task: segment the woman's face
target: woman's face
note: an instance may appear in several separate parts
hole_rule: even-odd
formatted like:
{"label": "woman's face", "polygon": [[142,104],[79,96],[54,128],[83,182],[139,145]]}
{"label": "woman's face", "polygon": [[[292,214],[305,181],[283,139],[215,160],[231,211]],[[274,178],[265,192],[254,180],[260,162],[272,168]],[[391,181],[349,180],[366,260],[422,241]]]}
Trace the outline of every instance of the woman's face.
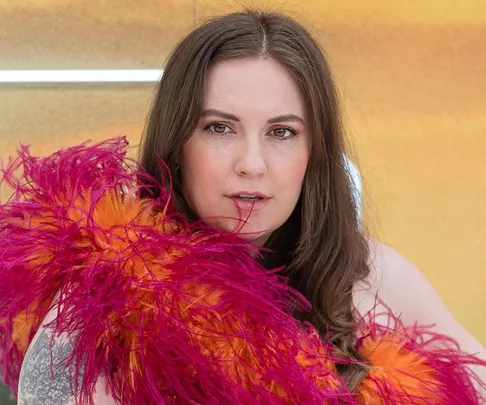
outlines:
{"label": "woman's face", "polygon": [[[291,214],[299,198],[309,157],[309,139],[303,98],[295,82],[283,67],[271,59],[249,58],[224,61],[217,64],[209,70],[206,82],[203,112],[193,135],[184,148],[180,166],[185,197],[199,218],[225,231],[238,230],[241,237],[263,244],[270,234],[284,223]],[[242,223],[238,218],[246,221]]]}

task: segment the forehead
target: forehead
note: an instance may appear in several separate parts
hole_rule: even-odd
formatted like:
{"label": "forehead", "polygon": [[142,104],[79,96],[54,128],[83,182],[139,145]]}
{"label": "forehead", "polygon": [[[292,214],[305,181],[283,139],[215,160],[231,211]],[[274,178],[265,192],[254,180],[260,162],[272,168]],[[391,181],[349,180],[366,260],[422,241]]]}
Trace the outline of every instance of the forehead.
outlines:
{"label": "forehead", "polygon": [[266,120],[269,115],[276,115],[292,113],[297,114],[304,118],[305,112],[302,94],[295,81],[285,68],[277,62],[269,58],[247,58],[243,59],[233,59],[220,62],[209,69],[206,79],[204,100],[205,108],[216,108],[229,112],[242,115],[246,113],[255,118],[264,114]]}

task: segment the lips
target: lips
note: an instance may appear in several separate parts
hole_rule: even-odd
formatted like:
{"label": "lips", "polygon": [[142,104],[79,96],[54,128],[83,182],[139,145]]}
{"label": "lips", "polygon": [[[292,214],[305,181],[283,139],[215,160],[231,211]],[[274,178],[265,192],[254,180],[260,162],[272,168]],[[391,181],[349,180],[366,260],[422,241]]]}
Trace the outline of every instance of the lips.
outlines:
{"label": "lips", "polygon": [[247,201],[258,201],[263,199],[264,198],[259,196],[243,195],[234,195],[231,197]]}
{"label": "lips", "polygon": [[237,192],[232,194],[231,197],[235,198],[254,199],[258,199],[258,200],[271,198],[270,197],[258,191],[239,191]]}
{"label": "lips", "polygon": [[231,194],[229,197],[238,209],[244,211],[258,211],[262,209],[271,201],[271,197],[257,191],[242,191]]}

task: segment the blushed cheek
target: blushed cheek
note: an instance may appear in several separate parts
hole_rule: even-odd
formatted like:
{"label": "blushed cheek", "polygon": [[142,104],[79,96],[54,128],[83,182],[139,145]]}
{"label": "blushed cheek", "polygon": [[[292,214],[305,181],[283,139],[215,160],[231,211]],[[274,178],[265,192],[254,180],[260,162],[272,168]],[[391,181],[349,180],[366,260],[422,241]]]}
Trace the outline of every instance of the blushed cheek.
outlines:
{"label": "blushed cheek", "polygon": [[307,169],[308,161],[308,155],[305,155],[299,159],[296,165],[296,167],[295,172],[298,173],[302,181]]}
{"label": "blushed cheek", "polygon": [[282,168],[280,173],[285,173],[282,180],[287,184],[287,187],[291,186],[296,193],[300,194],[300,192],[305,174],[307,169],[308,161],[308,157],[307,152],[303,153],[290,157]]}
{"label": "blushed cheek", "polygon": [[214,158],[212,151],[198,145],[192,145],[185,149],[182,171],[183,179],[182,177],[184,195],[188,203],[191,207],[199,216],[215,215],[208,212],[214,204],[212,200],[216,194],[215,187],[222,182],[221,173],[221,162]]}

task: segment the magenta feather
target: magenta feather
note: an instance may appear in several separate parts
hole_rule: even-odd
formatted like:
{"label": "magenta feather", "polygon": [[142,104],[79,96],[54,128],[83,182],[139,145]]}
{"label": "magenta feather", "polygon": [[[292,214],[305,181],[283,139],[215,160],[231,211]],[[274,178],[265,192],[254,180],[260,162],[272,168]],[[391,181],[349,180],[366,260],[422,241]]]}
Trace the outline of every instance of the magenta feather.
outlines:
{"label": "magenta feather", "polygon": [[[78,403],[93,404],[92,395],[99,377],[103,375],[114,398],[124,404],[142,405],[151,404],[342,404],[405,403],[478,405],[480,401],[471,382],[478,379],[469,369],[470,365],[486,365],[477,358],[463,354],[451,339],[420,327],[407,328],[390,313],[386,315],[394,324],[388,328],[375,323],[375,313],[363,318],[359,327],[365,334],[357,343],[358,350],[364,350],[367,342],[376,342],[384,347],[391,335],[399,356],[415,355],[433,371],[433,383],[419,375],[412,376],[422,389],[422,397],[404,390],[390,378],[396,370],[405,377],[410,370],[399,370],[398,363],[378,378],[372,371],[386,366],[369,352],[371,373],[363,382],[357,394],[349,393],[335,371],[335,364],[350,361],[336,358],[331,345],[322,341],[311,326],[299,324],[291,315],[292,309],[309,310],[309,302],[284,284],[277,271],[264,270],[255,259],[259,254],[256,247],[230,233],[221,233],[200,223],[190,223],[183,216],[172,213],[170,175],[166,184],[157,184],[159,198],[138,199],[145,182],[155,183],[135,163],[126,159],[127,141],[122,137],[95,145],[85,144],[60,151],[47,158],[35,158],[22,146],[17,159],[11,160],[2,171],[2,182],[13,189],[12,198],[0,205],[0,369],[5,382],[15,391],[25,351],[48,311],[56,308],[56,320],[50,324],[55,336],[66,333],[75,340],[74,351],[65,361],[65,366],[77,371],[73,378],[73,391],[79,392]],[[367,387],[372,387],[374,400],[362,402]],[[429,392],[439,393],[436,402],[426,398]]]}
{"label": "magenta feather", "polygon": [[[486,362],[473,355],[464,353],[454,339],[439,333],[434,332],[431,326],[422,326],[418,325],[406,326],[399,317],[394,315],[389,307],[382,301],[377,301],[374,309],[360,318],[360,328],[363,334],[358,340],[356,346],[358,350],[370,360],[371,372],[362,385],[373,392],[380,401],[375,400],[369,403],[386,404],[453,405],[481,405],[486,399],[480,396],[478,388],[486,389],[486,383],[473,371],[473,367],[486,369]],[[362,395],[366,398],[365,389],[361,386]],[[376,322],[378,317],[382,323]],[[382,322],[386,319],[387,323]]]}
{"label": "magenta feather", "polygon": [[[81,403],[89,403],[98,377],[105,374],[112,393],[120,402],[129,404],[200,403],[276,404],[293,403],[320,404],[345,395],[343,388],[321,389],[315,384],[315,377],[338,379],[328,368],[313,366],[303,370],[295,358],[304,335],[304,329],[289,315],[291,305],[308,306],[304,299],[283,284],[276,273],[264,270],[254,258],[258,253],[255,247],[231,234],[212,231],[199,224],[192,225],[167,212],[168,194],[154,200],[147,200],[132,218],[103,211],[103,198],[115,199],[111,208],[139,202],[133,195],[139,192],[136,186],[140,172],[125,164],[126,141],[120,138],[92,146],[83,145],[58,152],[49,158],[33,158],[24,147],[19,158],[4,171],[4,180],[15,188],[14,198],[1,206],[2,238],[0,249],[2,253],[0,299],[0,318],[6,319],[1,331],[2,357],[6,382],[15,390],[23,355],[12,340],[13,319],[37,301],[48,302],[59,292],[59,297],[53,305],[60,307],[53,325],[56,334],[66,333],[76,338],[75,350],[65,364],[83,372],[82,386],[73,388],[80,393]],[[42,319],[48,307],[36,307],[30,315]],[[129,361],[132,354],[138,356],[141,366],[134,370]],[[217,291],[217,300],[213,302],[198,294],[205,290],[208,296]],[[220,342],[224,342],[227,353],[223,356],[215,350]],[[130,275],[132,266],[142,268],[145,274]],[[279,386],[282,396],[271,392],[269,386]],[[104,215],[114,217],[114,223],[102,223]],[[152,270],[162,267],[166,273],[163,278]],[[227,348],[233,342],[240,342],[240,347],[231,351]],[[38,328],[36,323],[29,332],[29,342]],[[12,174],[21,167],[25,172],[19,177]],[[205,350],[201,342],[215,345]],[[124,341],[128,335],[136,338],[132,342]],[[239,368],[233,370],[233,363],[239,363]],[[153,223],[142,220],[153,217]]]}

